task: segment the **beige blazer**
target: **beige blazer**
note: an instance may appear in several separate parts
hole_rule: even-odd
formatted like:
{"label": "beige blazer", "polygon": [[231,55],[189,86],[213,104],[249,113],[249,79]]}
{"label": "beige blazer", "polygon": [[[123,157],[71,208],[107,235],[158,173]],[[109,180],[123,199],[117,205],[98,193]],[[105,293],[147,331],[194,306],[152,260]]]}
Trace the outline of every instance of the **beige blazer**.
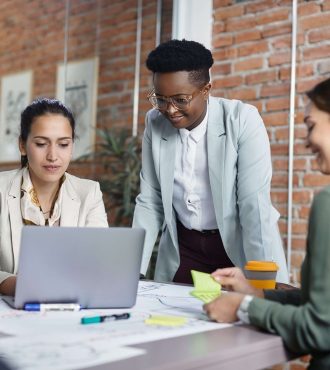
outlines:
{"label": "beige blazer", "polygon": [[[20,246],[21,231],[23,226],[20,205],[20,189],[22,177],[22,170],[13,170],[0,173],[0,283],[9,276],[17,273],[17,269]],[[60,226],[71,226],[108,227],[107,217],[100,189],[99,183],[91,180],[82,179],[66,173],[66,179],[63,185],[62,212],[61,210]]]}
{"label": "beige blazer", "polygon": [[[280,268],[276,279],[281,282],[288,282],[288,274],[283,247],[277,223],[280,215],[272,205],[270,197],[270,188],[272,172],[269,140],[262,120],[255,107],[235,100],[210,97],[208,107],[209,113],[207,127],[207,153],[210,184],[217,222],[226,252],[236,266],[243,268],[247,260],[275,260]],[[162,229],[155,274],[155,279],[159,281],[172,281],[180,263],[179,256],[175,210],[172,204],[175,160],[178,132],[164,116],[156,110],[150,110],[146,117],[146,126],[143,141],[141,181],[141,191],[137,198],[133,223],[133,227],[143,227],[146,231],[146,236],[141,271],[144,275],[147,269],[151,255],[159,230]]]}

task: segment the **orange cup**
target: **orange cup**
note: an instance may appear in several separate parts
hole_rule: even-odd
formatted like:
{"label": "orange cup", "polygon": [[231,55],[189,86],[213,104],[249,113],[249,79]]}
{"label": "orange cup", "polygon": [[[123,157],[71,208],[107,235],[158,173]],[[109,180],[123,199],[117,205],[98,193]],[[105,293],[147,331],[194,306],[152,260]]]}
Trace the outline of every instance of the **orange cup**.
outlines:
{"label": "orange cup", "polygon": [[276,275],[278,270],[278,266],[275,262],[269,261],[248,261],[245,266],[245,275],[251,285],[257,288],[262,289],[275,289],[276,281]]}

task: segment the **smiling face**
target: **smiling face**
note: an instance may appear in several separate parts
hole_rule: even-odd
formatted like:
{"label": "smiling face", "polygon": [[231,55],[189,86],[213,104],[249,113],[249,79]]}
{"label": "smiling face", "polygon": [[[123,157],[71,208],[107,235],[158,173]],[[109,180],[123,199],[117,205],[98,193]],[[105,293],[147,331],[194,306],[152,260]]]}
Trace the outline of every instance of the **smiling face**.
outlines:
{"label": "smiling face", "polygon": [[211,85],[209,84],[203,87],[193,84],[189,79],[189,72],[185,71],[176,72],[162,73],[156,72],[153,79],[155,95],[169,97],[180,95],[193,95],[193,98],[185,109],[178,109],[170,103],[167,104],[167,108],[159,111],[169,120],[174,127],[179,129],[184,128],[190,130],[198,126],[202,121],[206,113],[208,95]]}
{"label": "smiling face", "polygon": [[31,126],[26,142],[20,140],[19,144],[21,155],[27,156],[29,167],[29,171],[32,183],[35,187],[39,185],[42,186],[49,184],[54,185],[59,183],[59,181],[68,167],[70,162],[73,148],[72,129],[69,120],[65,117],[59,114],[46,114],[35,118]]}
{"label": "smiling face", "polygon": [[330,114],[317,108],[313,103],[310,103],[307,108],[306,111],[305,119],[304,119],[308,129],[307,144],[311,149],[314,154],[316,154],[316,159],[319,166],[320,171],[325,174],[330,174]]}

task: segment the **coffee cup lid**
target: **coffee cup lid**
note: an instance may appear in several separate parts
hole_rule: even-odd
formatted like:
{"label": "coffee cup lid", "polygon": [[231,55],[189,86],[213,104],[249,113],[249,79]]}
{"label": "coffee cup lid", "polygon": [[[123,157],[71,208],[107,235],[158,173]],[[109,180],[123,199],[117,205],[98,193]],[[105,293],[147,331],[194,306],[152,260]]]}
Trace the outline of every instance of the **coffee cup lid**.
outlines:
{"label": "coffee cup lid", "polygon": [[248,261],[245,266],[245,269],[251,271],[276,271],[279,269],[277,264],[275,262],[271,261],[255,261],[251,260],[253,261]]}

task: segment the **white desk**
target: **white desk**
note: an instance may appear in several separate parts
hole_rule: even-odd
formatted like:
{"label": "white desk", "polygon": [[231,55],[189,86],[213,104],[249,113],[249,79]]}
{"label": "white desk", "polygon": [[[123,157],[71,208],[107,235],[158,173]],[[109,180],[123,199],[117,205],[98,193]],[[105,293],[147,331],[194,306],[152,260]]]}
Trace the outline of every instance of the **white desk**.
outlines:
{"label": "white desk", "polygon": [[[118,322],[90,325],[80,325],[80,318],[97,312],[97,310],[73,313],[49,313],[45,314],[21,312],[2,307],[0,314],[0,332],[13,335],[12,339],[0,339],[0,353],[10,354],[11,358],[23,360],[23,369],[43,369],[52,370],[71,369],[118,370],[146,370],[223,369],[238,370],[261,369],[289,360],[290,356],[285,350],[280,337],[262,332],[248,326],[238,325],[228,327],[197,319],[202,312],[193,305],[199,302],[189,296],[190,287],[162,285],[159,289],[157,284],[149,282],[140,287],[137,305],[131,311],[132,315],[131,319]],[[186,326],[175,328],[148,327],[144,322],[145,315],[149,313],[153,315],[162,314],[174,314],[187,316],[189,320]],[[173,303],[180,307],[172,308]],[[129,355],[125,357],[125,350]]]}

